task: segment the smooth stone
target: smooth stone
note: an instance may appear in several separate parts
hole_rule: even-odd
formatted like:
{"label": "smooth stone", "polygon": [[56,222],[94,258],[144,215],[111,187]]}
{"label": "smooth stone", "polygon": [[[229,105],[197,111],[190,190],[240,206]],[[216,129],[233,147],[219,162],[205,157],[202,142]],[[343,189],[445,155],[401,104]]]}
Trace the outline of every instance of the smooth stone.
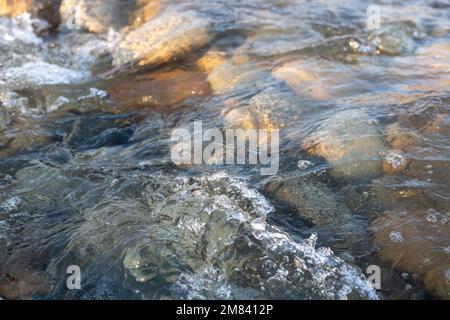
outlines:
{"label": "smooth stone", "polygon": [[376,121],[365,112],[361,110],[345,110],[337,113],[322,122],[314,133],[305,141],[303,146],[310,154],[320,156],[326,159],[331,168],[331,174],[337,178],[364,178],[375,177],[382,173],[382,161],[379,153],[385,150],[385,146],[382,137],[381,129]]}
{"label": "smooth stone", "polygon": [[430,291],[433,295],[445,300],[450,300],[450,258],[446,258],[448,259],[440,265],[430,270],[427,274],[424,280],[426,288]]}
{"label": "smooth stone", "polygon": [[382,53],[390,55],[400,55],[410,53],[414,51],[416,46],[414,39],[418,37],[420,33],[416,25],[413,22],[408,21],[404,22],[395,23],[384,25],[379,29],[374,30],[367,39]]}
{"label": "smooth stone", "polygon": [[397,123],[393,123],[395,124],[389,125],[386,129],[386,141],[393,149],[400,150],[404,152],[411,152],[418,147],[423,144],[423,138],[414,130],[402,127]]}
{"label": "smooth stone", "polygon": [[208,96],[212,91],[203,73],[194,71],[188,71],[181,69],[173,69],[166,71],[158,71],[145,75],[130,75],[108,84],[106,89],[114,102],[120,110],[139,109],[153,107],[169,108],[179,105],[184,101],[188,99],[197,99]]}
{"label": "smooth stone", "polygon": [[231,110],[227,110],[224,115],[224,127],[236,129],[265,129],[269,131],[276,129],[280,129],[290,127],[297,123],[300,119],[300,113],[299,102],[294,95],[289,92],[283,92],[278,89],[267,89],[255,95],[243,106],[235,105],[237,106],[231,106]]}
{"label": "smooth stone", "polygon": [[313,177],[297,175],[282,178],[278,177],[270,179],[264,186],[264,192],[270,197],[293,205],[301,217],[319,226],[333,226],[337,227],[350,220],[353,214],[349,208],[342,203],[343,201],[337,198],[332,190],[328,188],[326,184]]}
{"label": "smooth stone", "polygon": [[264,127],[260,127],[260,125],[258,121],[249,109],[240,107],[241,108],[236,108],[229,111],[224,114],[224,129],[241,129],[245,130],[254,129],[264,129]]}
{"label": "smooth stone", "polygon": [[130,31],[118,45],[113,52],[113,65],[120,66],[130,63],[142,66],[150,66],[155,67],[168,62],[177,60],[182,58],[207,44],[213,38],[209,32],[210,24],[208,20],[201,17],[193,11],[175,12],[177,11],[168,11],[161,14],[134,30]]}
{"label": "smooth stone", "polygon": [[268,72],[249,62],[246,56],[239,55],[226,59],[219,58],[208,65],[204,63],[209,72],[208,73],[208,80],[215,94],[231,94],[248,93],[260,87],[268,86],[265,81],[272,78]]}
{"label": "smooth stone", "polygon": [[374,228],[374,240],[379,248],[379,256],[381,260],[393,264],[399,270],[418,274],[425,282],[428,290],[444,300],[449,298],[448,292],[449,284],[445,278],[445,270],[449,268],[449,260],[446,248],[450,242],[450,223],[441,223],[442,218],[446,218],[446,214],[431,210],[416,210],[390,211],[386,211],[375,221]]}
{"label": "smooth stone", "polygon": [[276,78],[287,83],[292,90],[299,96],[306,96],[319,101],[332,99],[329,85],[317,68],[312,67],[311,64],[305,61],[295,61],[293,62],[289,62],[277,67],[272,70],[272,75]]}
{"label": "smooth stone", "polygon": [[65,137],[64,141],[72,150],[80,151],[90,149],[97,149],[102,147],[122,145],[127,143],[134,133],[135,129],[135,125],[129,117],[105,115],[103,116],[95,115],[93,116],[82,116],[77,119],[73,125],[72,129]]}
{"label": "smooth stone", "polygon": [[214,50],[208,50],[202,57],[197,60],[197,64],[201,71],[202,71],[208,74],[210,73],[219,66],[227,61],[226,54],[223,52],[218,51]]}

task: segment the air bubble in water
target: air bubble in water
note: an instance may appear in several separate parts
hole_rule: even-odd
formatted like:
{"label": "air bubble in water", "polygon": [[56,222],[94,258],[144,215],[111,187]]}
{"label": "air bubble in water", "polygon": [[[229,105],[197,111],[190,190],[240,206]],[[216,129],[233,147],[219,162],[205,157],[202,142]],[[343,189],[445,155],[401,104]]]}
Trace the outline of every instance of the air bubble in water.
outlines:
{"label": "air bubble in water", "polygon": [[427,212],[428,214],[426,218],[427,221],[432,223],[436,223],[438,220],[436,213],[437,212],[433,209],[431,209],[427,210]]}
{"label": "air bubble in water", "polygon": [[399,231],[393,231],[389,234],[389,238],[392,242],[396,243],[400,243],[404,242],[404,239],[402,235]]}
{"label": "air bubble in water", "polygon": [[299,160],[297,164],[298,168],[301,170],[305,170],[311,166],[312,166],[312,162],[307,160]]}
{"label": "air bubble in water", "polygon": [[317,240],[317,234],[313,233],[309,238],[310,239],[305,240],[305,244],[310,247],[313,248],[315,248]]}
{"label": "air bubble in water", "polygon": [[405,159],[402,155],[395,151],[390,151],[386,154],[385,158],[388,163],[394,168],[400,168],[404,166],[406,164],[406,160]]}
{"label": "air bubble in water", "polygon": [[22,201],[20,197],[19,196],[15,196],[0,204],[0,209],[5,210],[3,211],[10,212],[16,210],[21,202]]}

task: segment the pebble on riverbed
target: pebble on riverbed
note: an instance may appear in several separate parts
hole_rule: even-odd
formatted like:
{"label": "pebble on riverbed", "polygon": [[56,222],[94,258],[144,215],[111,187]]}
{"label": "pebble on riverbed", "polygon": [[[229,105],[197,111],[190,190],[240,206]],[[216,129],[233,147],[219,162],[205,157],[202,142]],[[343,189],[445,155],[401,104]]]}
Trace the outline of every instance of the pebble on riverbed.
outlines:
{"label": "pebble on riverbed", "polygon": [[113,64],[118,67],[129,63],[136,64],[140,66],[150,66],[155,67],[168,62],[180,59],[192,52],[205,46],[212,38],[210,31],[210,22],[193,11],[185,11],[181,12],[173,11],[159,15],[142,25],[138,28],[129,32],[113,51]]}
{"label": "pebble on riverbed", "polygon": [[380,153],[385,150],[385,145],[382,138],[381,129],[375,119],[371,118],[367,113],[361,110],[347,110],[335,114],[321,123],[318,129],[304,142],[303,146],[310,154],[320,156],[326,159],[331,168],[331,174],[337,178],[354,178],[375,177],[382,173],[382,164]]}
{"label": "pebble on riverbed", "polygon": [[[301,110],[295,96],[290,91],[284,92],[274,88],[270,88],[260,92],[254,96],[245,104],[241,105],[233,99],[227,99],[226,104],[229,108],[224,111],[224,129],[240,129],[244,130],[255,129],[265,129],[268,133],[282,129],[292,127],[299,123],[300,119]],[[270,136],[266,136],[266,140],[259,140],[258,143],[266,143]]]}
{"label": "pebble on riverbed", "polygon": [[286,63],[281,66],[276,68],[272,71],[272,75],[276,78],[287,83],[296,94],[300,96],[307,96],[319,101],[324,100],[328,100],[332,98],[332,96],[329,91],[328,85],[319,72],[317,72],[317,68],[311,67],[310,63],[303,61],[296,61],[292,62]]}
{"label": "pebble on riverbed", "polygon": [[288,203],[294,205],[299,215],[305,219],[319,226],[339,226],[350,219],[352,215],[350,209],[340,202],[331,189],[324,183],[313,177],[297,175],[284,178],[280,177],[271,179],[264,185],[264,192],[274,199],[280,200]]}
{"label": "pebble on riverbed", "polygon": [[[433,211],[433,219],[429,218],[430,213],[425,210],[404,211],[405,212],[391,211],[386,211],[375,221],[374,234],[375,243],[379,246],[379,257],[384,261],[394,264],[398,270],[419,274],[425,281],[427,288],[433,293],[443,299],[450,299],[450,281],[446,277],[446,270],[450,267],[448,255],[445,251],[445,247],[450,241],[450,224],[440,222],[440,218],[446,214]],[[403,241],[398,241],[400,236]],[[396,238],[392,235],[400,235]]]}
{"label": "pebble on riverbed", "polygon": [[199,98],[208,96],[211,92],[210,86],[206,79],[206,77],[203,73],[196,71],[188,71],[180,68],[167,71],[163,70],[154,72],[148,75],[130,75],[108,83],[107,90],[111,97],[117,105],[119,110],[141,109],[144,108],[166,108],[175,107],[179,105],[188,98]]}
{"label": "pebble on riverbed", "polygon": [[270,77],[270,74],[255,66],[254,63],[246,63],[247,58],[244,55],[239,57],[233,57],[227,60],[224,60],[219,57],[202,59],[199,62],[201,67],[205,68],[205,70],[209,70],[208,76],[208,80],[215,94],[226,94],[231,92],[235,93],[239,92],[246,93],[258,86],[263,85],[261,79],[266,79]]}

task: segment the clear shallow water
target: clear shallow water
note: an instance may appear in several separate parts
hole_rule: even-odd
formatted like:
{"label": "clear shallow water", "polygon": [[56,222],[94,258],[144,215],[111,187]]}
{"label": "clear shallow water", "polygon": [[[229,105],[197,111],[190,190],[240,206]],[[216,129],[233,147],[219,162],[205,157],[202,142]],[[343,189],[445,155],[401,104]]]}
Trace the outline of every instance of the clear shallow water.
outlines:
{"label": "clear shallow water", "polygon": [[[147,55],[145,66],[137,64],[135,73],[115,62],[129,59],[115,48],[132,44],[123,40],[129,30],[94,32],[62,30],[45,38],[35,36],[28,17],[2,18],[0,26],[7,36],[0,40],[2,78],[0,129],[0,296],[11,298],[279,298],[301,299],[376,298],[363,278],[367,266],[375,264],[381,267],[382,280],[380,298],[395,299],[447,298],[450,236],[449,225],[449,86],[450,80],[449,5],[437,1],[381,2],[381,29],[370,31],[366,29],[367,5],[364,1],[241,1],[185,1],[181,3],[161,2],[162,11],[151,21],[158,26],[158,17],[171,17],[180,30],[187,27],[180,22],[183,18],[200,29],[178,35],[161,29],[159,53]],[[280,170],[276,176],[262,177],[258,166],[205,165],[178,167],[170,160],[170,138],[173,129],[192,125],[198,119],[208,128],[245,127],[280,128]],[[74,263],[82,269],[82,290],[66,290],[66,268]],[[136,52],[147,46],[140,38]],[[310,161],[306,167],[298,165],[299,160]],[[190,13],[177,20],[183,11]]]}

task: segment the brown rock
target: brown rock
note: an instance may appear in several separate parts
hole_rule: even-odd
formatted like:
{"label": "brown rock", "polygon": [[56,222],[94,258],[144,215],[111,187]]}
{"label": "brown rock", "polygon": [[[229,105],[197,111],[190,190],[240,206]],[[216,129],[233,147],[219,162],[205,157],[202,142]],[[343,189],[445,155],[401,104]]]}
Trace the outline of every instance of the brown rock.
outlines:
{"label": "brown rock", "polygon": [[128,2],[124,1],[116,0],[100,1],[102,0],[63,0],[60,7],[60,15],[67,26],[69,23],[71,28],[83,28],[93,33],[105,32],[109,30],[109,28],[119,28],[125,26],[128,22],[128,16],[124,12],[130,10]]}
{"label": "brown rock", "polygon": [[374,236],[375,243],[379,246],[379,257],[384,261],[390,263],[399,270],[418,274],[423,278],[427,279],[427,288],[432,292],[438,295],[442,298],[448,298],[448,295],[442,295],[443,289],[449,285],[438,285],[437,277],[443,281],[449,266],[448,261],[448,254],[450,239],[450,224],[447,222],[450,217],[446,214],[437,212],[432,209],[428,210],[402,211],[386,211],[375,221]]}
{"label": "brown rock", "polygon": [[210,73],[211,72],[220,65],[226,61],[225,58],[225,54],[219,51],[213,51],[211,50],[207,52],[197,61],[197,64],[202,71],[206,73]]}
{"label": "brown rock", "polygon": [[47,258],[46,254],[35,250],[30,247],[25,247],[27,248],[17,250],[11,255],[7,257],[1,257],[2,263],[0,266],[0,296],[9,299],[29,299],[36,294],[43,294],[47,293],[51,290],[51,286],[44,274],[43,270],[37,270],[33,265],[44,263]]}
{"label": "brown rock", "polygon": [[446,258],[448,259],[442,264],[430,270],[427,274],[425,280],[425,284],[428,290],[434,295],[446,300],[450,300],[450,258]]}
{"label": "brown rock", "polygon": [[408,152],[412,151],[423,143],[422,139],[419,134],[412,130],[409,130],[405,128],[400,127],[398,123],[395,123],[387,127],[386,140],[389,145],[394,149],[403,151]]}
{"label": "brown rock", "polygon": [[264,192],[273,198],[290,204],[294,206],[298,212],[300,216],[319,226],[340,226],[352,217],[352,213],[349,208],[344,205],[326,185],[313,177],[305,176],[299,176],[291,175],[288,177],[274,177],[268,180],[264,187]]}
{"label": "brown rock", "polygon": [[188,71],[181,69],[174,69],[166,71],[159,71],[143,75],[130,75],[110,83],[106,89],[118,106],[120,110],[137,109],[149,107],[157,107],[166,108],[175,106],[181,103],[186,99],[204,97],[210,94],[210,88],[205,76],[202,72]]}
{"label": "brown rock", "polygon": [[223,61],[216,58],[215,60],[210,59],[210,63],[208,65],[205,60],[202,66],[210,69],[208,80],[215,94],[222,94],[231,92],[238,88],[249,87],[253,86],[262,79],[266,79],[270,75],[263,71],[253,64],[243,62],[244,58],[239,56],[239,63],[235,63],[235,59],[233,58]]}

